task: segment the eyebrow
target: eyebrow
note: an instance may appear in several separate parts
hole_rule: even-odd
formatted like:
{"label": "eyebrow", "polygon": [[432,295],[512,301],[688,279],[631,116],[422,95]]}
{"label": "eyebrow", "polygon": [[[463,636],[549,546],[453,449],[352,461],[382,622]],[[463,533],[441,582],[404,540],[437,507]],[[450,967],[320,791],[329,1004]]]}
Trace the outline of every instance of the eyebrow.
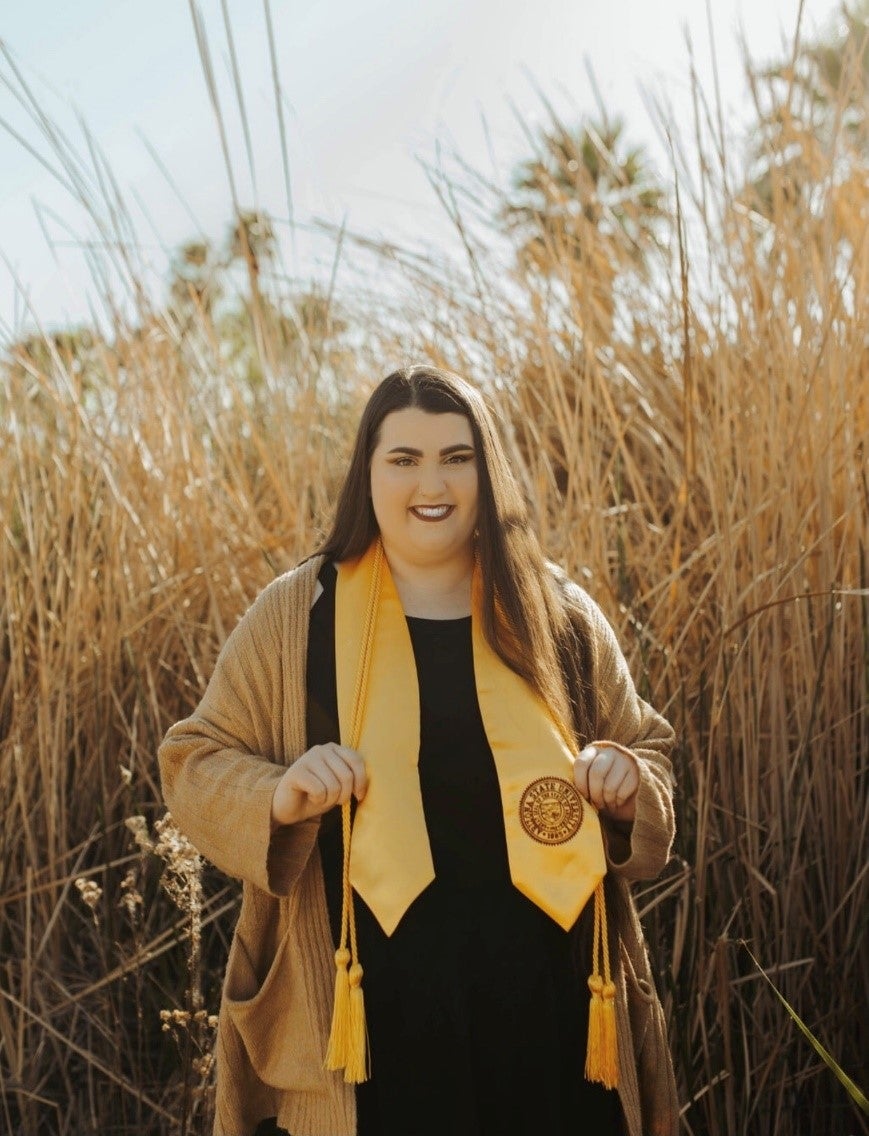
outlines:
{"label": "eyebrow", "polygon": [[[458,452],[473,451],[474,447],[472,445],[461,443],[442,448],[439,452],[439,456],[447,456]],[[400,453],[416,457],[420,457],[424,456],[422,451],[418,449],[406,446],[397,446],[388,451],[389,454]]]}

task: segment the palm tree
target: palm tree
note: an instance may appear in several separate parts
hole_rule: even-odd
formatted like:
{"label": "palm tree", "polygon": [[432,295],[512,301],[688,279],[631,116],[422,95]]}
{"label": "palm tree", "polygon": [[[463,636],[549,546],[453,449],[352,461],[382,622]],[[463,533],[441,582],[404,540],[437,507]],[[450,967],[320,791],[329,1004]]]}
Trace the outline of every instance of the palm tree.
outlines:
{"label": "palm tree", "polygon": [[518,242],[518,265],[547,277],[558,277],[571,293],[594,296],[596,322],[604,339],[611,337],[615,304],[613,292],[617,276],[629,272],[646,273],[649,250],[658,243],[665,214],[665,193],[652,173],[643,147],[626,144],[624,121],[616,119],[570,129],[554,117],[554,127],[541,133],[539,153],[516,166],[508,199],[501,213],[501,221]]}
{"label": "palm tree", "polygon": [[278,255],[278,241],[271,219],[264,211],[240,210],[229,229],[225,244],[228,263],[241,262],[246,266],[249,288],[249,316],[254,335],[260,367],[274,375],[278,364],[273,351],[275,325],[279,317],[275,306],[262,292],[261,277],[262,268],[272,266]]}
{"label": "palm tree", "polygon": [[229,228],[225,242],[228,259],[245,263],[254,277],[258,278],[263,265],[270,265],[276,258],[278,246],[277,236],[271,219],[266,212],[253,210],[241,210]]}
{"label": "palm tree", "polygon": [[809,204],[819,180],[818,170],[827,168],[831,154],[837,153],[840,179],[856,173],[864,177],[869,155],[869,0],[858,0],[849,6],[844,4],[825,32],[814,41],[803,43],[795,58],[748,73],[759,124],[749,155],[751,162],[747,188],[753,207],[768,216],[773,216],[775,195]]}
{"label": "palm tree", "polygon": [[210,316],[223,293],[221,278],[221,263],[212,246],[204,240],[188,241],[179,247],[172,257],[169,287],[172,306],[178,314],[185,313],[192,316],[195,310]]}
{"label": "palm tree", "polygon": [[818,40],[805,46],[800,55],[793,73],[794,83],[801,91],[814,112],[816,127],[819,119],[824,119],[828,131],[835,127],[838,105],[844,100],[844,114],[842,124],[852,143],[858,145],[865,153],[869,147],[869,127],[867,123],[865,94],[869,72],[869,0],[858,0],[850,6],[843,4],[839,13]]}
{"label": "palm tree", "polygon": [[617,119],[597,125],[589,123],[574,131],[556,121],[554,128],[541,134],[541,154],[518,164],[512,179],[512,195],[502,215],[508,227],[527,235],[520,254],[546,264],[541,248],[552,238],[581,255],[582,233],[590,225],[600,237],[622,244],[636,264],[642,263],[650,242],[656,239],[659,222],[663,216],[664,193],[651,172],[643,147],[625,145],[623,120]]}

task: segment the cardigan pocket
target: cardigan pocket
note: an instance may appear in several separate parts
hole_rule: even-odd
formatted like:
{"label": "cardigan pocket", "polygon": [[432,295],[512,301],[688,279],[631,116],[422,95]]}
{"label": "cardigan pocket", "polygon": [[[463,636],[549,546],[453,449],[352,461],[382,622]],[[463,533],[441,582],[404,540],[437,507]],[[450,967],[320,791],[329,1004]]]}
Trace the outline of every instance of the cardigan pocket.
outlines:
{"label": "cardigan pocket", "polygon": [[639,952],[635,957],[637,964],[643,968],[643,975],[638,973],[627,947],[620,943],[620,956],[624,973],[642,1120],[642,1132],[647,1136],[676,1136],[679,1125],[679,1111],[662,1007],[651,979],[644,948],[638,944]]}
{"label": "cardigan pocket", "polygon": [[639,1062],[646,1040],[649,1025],[656,1008],[657,996],[650,980],[637,974],[629,953],[624,943],[620,941],[620,956],[625,977],[628,1008],[634,1053]]}
{"label": "cardigan pocket", "polygon": [[222,1009],[243,1044],[254,1072],[263,1083],[284,1090],[322,1093],[324,1086],[323,1058],[316,1047],[316,1036],[311,1020],[308,993],[291,925],[281,938],[270,966],[260,982],[250,954],[237,930],[231,949],[223,988]]}

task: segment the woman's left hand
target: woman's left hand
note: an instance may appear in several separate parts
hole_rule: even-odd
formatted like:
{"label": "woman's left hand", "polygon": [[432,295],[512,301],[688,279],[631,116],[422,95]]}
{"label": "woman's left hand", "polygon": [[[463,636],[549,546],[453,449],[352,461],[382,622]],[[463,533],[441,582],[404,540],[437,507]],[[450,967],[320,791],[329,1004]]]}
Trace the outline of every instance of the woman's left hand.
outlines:
{"label": "woman's left hand", "polygon": [[610,746],[591,744],[583,749],[574,761],[574,782],[581,796],[592,803],[600,812],[617,821],[630,823],[634,820],[636,796],[639,785],[639,773],[636,760],[620,750]]}

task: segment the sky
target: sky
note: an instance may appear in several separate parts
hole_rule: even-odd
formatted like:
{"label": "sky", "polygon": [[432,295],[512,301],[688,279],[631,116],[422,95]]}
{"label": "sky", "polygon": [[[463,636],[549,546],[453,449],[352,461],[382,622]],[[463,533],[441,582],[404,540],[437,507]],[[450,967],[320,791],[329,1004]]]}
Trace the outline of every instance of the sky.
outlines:
{"label": "sky", "polygon": [[[530,148],[526,133],[547,123],[547,100],[568,123],[595,116],[598,96],[609,114],[625,117],[629,139],[644,144],[666,178],[668,161],[649,109],[650,98],[667,101],[679,127],[690,122],[687,36],[705,89],[713,91],[712,43],[726,119],[736,133],[748,112],[739,40],[743,35],[754,60],[779,60],[790,51],[800,0],[537,0],[271,0],[270,8],[289,159],[289,195],[286,190],[264,5],[253,0],[195,0],[210,49],[238,199],[243,207],[266,207],[286,233],[291,211],[299,233],[288,267],[301,280],[328,270],[335,237],[318,234],[320,221],[402,244],[456,240],[424,171],[444,154],[501,183]],[[28,323],[64,327],[87,319],[96,288],[84,251],[95,230],[73,198],[32,151],[57,168],[57,157],[19,98],[26,84],[46,122],[86,164],[90,138],[103,153],[131,217],[137,255],[154,279],[164,279],[170,250],[199,235],[220,241],[232,214],[229,181],[187,0],[0,0],[0,200],[0,341],[19,336]],[[251,174],[233,85],[224,11],[231,25],[254,157]],[[839,7],[835,0],[803,0],[803,35],[823,30]]]}

